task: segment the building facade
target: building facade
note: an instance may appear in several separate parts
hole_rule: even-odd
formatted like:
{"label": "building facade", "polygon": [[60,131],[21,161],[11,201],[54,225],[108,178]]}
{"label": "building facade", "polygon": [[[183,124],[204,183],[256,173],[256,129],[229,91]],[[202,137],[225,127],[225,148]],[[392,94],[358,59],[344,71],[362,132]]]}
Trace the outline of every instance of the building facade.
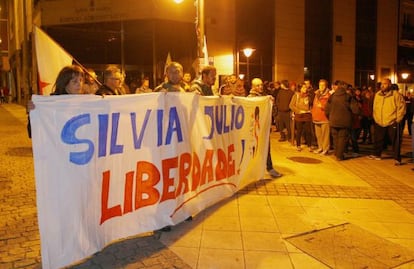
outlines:
{"label": "building facade", "polygon": [[[209,62],[217,67],[219,75],[242,74],[249,72],[249,78],[260,77],[268,81],[285,79],[301,83],[307,77],[315,84],[322,78],[332,81],[343,80],[357,86],[373,85],[385,77],[390,77],[393,82],[411,86],[414,68],[414,43],[413,32],[414,0],[349,0],[337,1],[325,0],[267,1],[227,0],[223,1],[203,0],[184,0],[180,5],[171,0],[136,1],[132,0],[117,1],[103,0],[88,1],[80,0],[39,0],[33,1],[15,0],[1,2],[9,14],[6,20],[8,48],[7,54],[10,70],[2,69],[3,76],[8,73],[10,87],[14,99],[23,104],[37,89],[36,62],[31,35],[34,24],[40,26],[81,64],[100,70],[104,64],[120,64],[130,78],[149,76],[153,87],[163,79],[163,69],[167,55],[183,64],[185,70],[196,76],[195,62],[200,57],[199,48],[205,44],[200,41],[198,23],[203,21]],[[240,52],[248,46],[255,50],[249,58]],[[202,11],[196,5],[201,1],[205,4]],[[402,73],[409,75],[403,80]]]}

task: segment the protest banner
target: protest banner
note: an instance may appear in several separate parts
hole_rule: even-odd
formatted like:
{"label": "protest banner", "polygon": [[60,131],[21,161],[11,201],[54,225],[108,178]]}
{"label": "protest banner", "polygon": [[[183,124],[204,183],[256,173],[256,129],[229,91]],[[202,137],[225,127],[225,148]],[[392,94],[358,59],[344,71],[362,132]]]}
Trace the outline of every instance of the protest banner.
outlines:
{"label": "protest banner", "polygon": [[162,228],[167,225],[174,225],[233,194],[246,185],[263,177],[267,155],[271,117],[271,103],[268,97],[243,98],[227,96],[219,97],[206,97],[190,93],[151,93],[136,95],[114,96],[73,95],[47,96],[32,96],[36,108],[30,112],[31,121],[36,184],[38,216],[41,242],[42,268],[57,268],[69,265],[98,251],[115,240]]}

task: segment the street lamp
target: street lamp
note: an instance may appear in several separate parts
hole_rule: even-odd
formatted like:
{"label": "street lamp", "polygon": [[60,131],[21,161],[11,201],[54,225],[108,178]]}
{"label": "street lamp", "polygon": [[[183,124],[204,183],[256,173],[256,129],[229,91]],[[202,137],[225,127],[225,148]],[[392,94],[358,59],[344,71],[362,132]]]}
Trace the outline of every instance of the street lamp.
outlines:
{"label": "street lamp", "polygon": [[250,79],[249,66],[249,58],[253,53],[255,50],[251,48],[246,48],[242,50],[244,51],[243,52],[246,58],[246,78],[248,83],[250,83]]}
{"label": "street lamp", "polygon": [[401,76],[404,82],[404,95],[406,94],[407,88],[406,81],[410,74],[405,72],[401,74]]}

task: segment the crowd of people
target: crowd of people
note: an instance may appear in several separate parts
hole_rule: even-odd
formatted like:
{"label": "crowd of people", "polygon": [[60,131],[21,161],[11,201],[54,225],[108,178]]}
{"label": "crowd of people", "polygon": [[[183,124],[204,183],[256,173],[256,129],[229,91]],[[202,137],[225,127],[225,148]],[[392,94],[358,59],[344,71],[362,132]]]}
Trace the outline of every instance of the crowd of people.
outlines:
{"label": "crowd of people", "polygon": [[320,79],[317,90],[313,88],[308,80],[298,85],[284,80],[270,84],[267,92],[275,97],[273,123],[280,134],[280,142],[290,140],[300,152],[303,148],[301,143],[305,143],[309,151],[323,155],[333,153],[338,161],[360,156],[359,144],[372,144],[372,153],[366,156],[371,159],[379,160],[383,158],[382,154],[387,147],[391,147],[392,155],[395,165],[401,165],[401,145],[405,126],[407,126],[409,135],[412,136],[412,128],[414,104],[414,94],[409,91],[403,96],[400,92],[397,84],[392,84],[390,79],[386,78],[377,84],[375,90],[371,87],[355,87],[343,81],[335,81],[330,89],[328,83],[325,79]]}
{"label": "crowd of people", "polygon": [[[373,145],[372,153],[366,157],[376,160],[381,160],[384,149],[391,145],[395,165],[401,165],[401,144],[404,127],[406,122],[414,146],[414,140],[412,135],[413,127],[412,123],[413,119],[414,95],[409,91],[405,97],[399,93],[398,86],[391,83],[390,79],[383,79],[376,88],[356,88],[343,81],[335,81],[330,89],[327,80],[321,79],[318,84],[318,88],[314,89],[309,79],[299,84],[285,80],[274,82],[264,82],[259,77],[251,80],[251,89],[246,90],[244,81],[239,78],[234,74],[227,76],[224,83],[216,92],[213,88],[216,82],[217,70],[212,66],[205,66],[201,71],[200,77],[192,80],[190,73],[184,73],[182,65],[177,62],[172,62],[165,68],[165,80],[152,90],[149,86],[149,79],[144,77],[141,84],[134,89],[125,85],[124,81],[125,77],[118,66],[109,64],[103,73],[103,83],[100,82],[92,69],[84,69],[75,65],[64,67],[57,76],[52,95],[73,94],[119,95],[128,93],[171,92],[193,92],[204,96],[221,95],[231,95],[244,97],[269,96],[273,103],[272,115],[272,125],[280,135],[279,142],[289,141],[295,145],[297,151],[303,151],[302,143],[311,152],[324,156],[332,153],[339,162],[348,158],[348,148],[352,149],[352,157],[359,156],[359,143]],[[269,139],[269,146],[267,154],[266,170],[273,179],[283,176],[273,166]],[[165,226],[161,231],[170,231],[172,226]],[[30,117],[28,124],[29,137],[31,133]],[[33,103],[29,101],[28,108],[34,109]],[[186,220],[193,220],[191,215]]]}
{"label": "crowd of people", "polygon": [[[333,154],[338,161],[360,156],[359,144],[372,144],[372,153],[366,157],[376,160],[381,160],[383,151],[388,147],[392,146],[392,155],[396,165],[401,165],[401,143],[405,126],[407,126],[409,135],[412,137],[414,101],[414,94],[408,91],[404,97],[400,92],[396,83],[392,84],[390,79],[386,78],[379,83],[375,89],[369,87],[357,88],[343,81],[336,81],[329,87],[328,80],[320,79],[317,89],[313,87],[309,79],[299,84],[285,80],[273,82],[264,82],[259,78],[254,78],[251,82],[251,89],[245,89],[245,82],[235,74],[228,75],[222,84],[217,90],[213,89],[216,82],[217,72],[215,66],[204,66],[198,78],[192,80],[191,73],[183,71],[183,66],[177,62],[171,62],[165,69],[165,80],[153,89],[149,88],[149,77],[144,77],[140,85],[135,88],[128,87],[125,83],[125,76],[117,65],[108,65],[103,74],[103,84],[98,79],[93,69],[84,69],[75,65],[65,67],[60,72],[55,82],[53,95],[70,94],[120,95],[128,93],[171,92],[193,92],[204,96],[221,95],[230,95],[246,97],[269,95],[273,101],[272,124],[280,136],[279,142],[288,141],[295,145],[297,151],[301,151],[305,148],[316,154],[325,155]],[[273,167],[269,149],[267,168],[269,175],[275,178],[282,176]],[[29,109],[34,108],[31,102]]]}

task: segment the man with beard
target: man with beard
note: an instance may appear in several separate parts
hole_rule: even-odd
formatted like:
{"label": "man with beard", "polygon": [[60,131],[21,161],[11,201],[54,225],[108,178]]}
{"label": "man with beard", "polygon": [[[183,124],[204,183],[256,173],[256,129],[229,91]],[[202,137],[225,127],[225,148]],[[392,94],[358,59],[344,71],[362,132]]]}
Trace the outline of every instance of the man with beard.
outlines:
{"label": "man with beard", "polygon": [[191,87],[190,91],[197,93],[204,96],[213,96],[214,94],[212,88],[212,87],[215,83],[216,79],[216,74],[217,72],[215,67],[213,66],[204,66],[201,72],[201,78],[193,81]]}
{"label": "man with beard", "polygon": [[183,76],[183,69],[182,65],[177,62],[171,62],[166,68],[166,74],[167,81],[157,86],[154,90],[154,92],[185,92],[185,90],[181,87],[181,83]]}
{"label": "man with beard", "polygon": [[387,135],[391,141],[393,149],[393,157],[395,161],[395,165],[401,165],[401,154],[400,154],[402,135],[402,129],[400,124],[404,117],[406,109],[404,98],[397,90],[392,90],[390,79],[387,78],[382,80],[381,85],[381,89],[375,94],[373,107],[374,129],[374,154],[367,157],[371,159],[381,160],[381,154],[384,148],[384,141]]}

